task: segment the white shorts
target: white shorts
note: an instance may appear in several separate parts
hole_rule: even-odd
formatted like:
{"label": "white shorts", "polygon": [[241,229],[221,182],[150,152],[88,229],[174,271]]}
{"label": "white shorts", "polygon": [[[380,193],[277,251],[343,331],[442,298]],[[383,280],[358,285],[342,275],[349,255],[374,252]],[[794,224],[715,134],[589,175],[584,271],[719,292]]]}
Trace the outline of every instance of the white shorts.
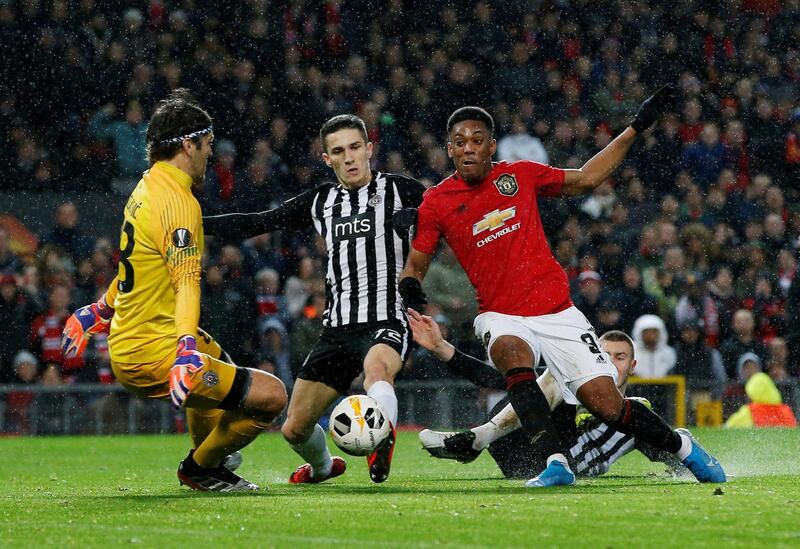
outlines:
{"label": "white shorts", "polygon": [[[579,404],[575,395],[580,387],[589,380],[603,376],[609,376],[617,383],[618,373],[608,354],[604,352],[590,323],[576,307],[572,306],[565,310],[554,314],[527,317],[488,312],[478,315],[474,322],[475,334],[484,344],[488,351],[499,336],[514,336],[526,341],[534,354],[534,367],[543,356],[551,373],[562,391],[564,400],[570,404]],[[491,352],[488,352],[491,363]]]}

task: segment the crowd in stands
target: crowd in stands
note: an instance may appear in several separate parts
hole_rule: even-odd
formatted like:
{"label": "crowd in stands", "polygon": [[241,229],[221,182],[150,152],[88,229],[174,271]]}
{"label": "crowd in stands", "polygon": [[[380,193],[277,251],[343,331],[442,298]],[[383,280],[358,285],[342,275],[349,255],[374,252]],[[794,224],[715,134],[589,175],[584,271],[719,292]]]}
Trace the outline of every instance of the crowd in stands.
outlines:
{"label": "crowd in stands", "polygon": [[[573,283],[573,300],[600,332],[619,327],[635,335],[640,375],[682,374],[717,397],[761,370],[777,382],[800,377],[800,279],[796,276],[800,243],[800,0],[765,0],[656,2],[526,1],[281,0],[208,3],[192,1],[0,0],[0,175],[0,192],[58,193],[77,190],[126,194],[146,167],[143,138],[153,105],[171,89],[188,86],[214,118],[215,153],[198,197],[206,214],[267,209],[333,175],[322,161],[318,127],[330,116],[352,112],[364,119],[375,148],[374,169],[411,175],[430,187],[453,171],[443,143],[448,113],[468,103],[485,107],[495,118],[499,160],[530,159],[576,169],[623,129],[640,103],[661,84],[674,82],[680,93],[674,111],[638,139],[626,162],[588,198],[548,200],[542,209],[551,247]],[[218,339],[238,363],[275,371],[288,385],[320,329],[325,302],[324,248],[312,233],[272,233],[236,243],[210,240],[204,263],[201,325]],[[96,298],[116,273],[118,235],[92,240],[81,228],[81,201],[61,203],[34,256],[15,254],[8,229],[0,230],[0,383],[112,382],[105,341],[98,337],[85,359],[64,360],[57,349],[61,326],[72,309]],[[458,339],[468,340],[476,304],[466,277],[444,246],[426,278],[430,312]],[[447,375],[417,352],[404,375],[422,379]]]}

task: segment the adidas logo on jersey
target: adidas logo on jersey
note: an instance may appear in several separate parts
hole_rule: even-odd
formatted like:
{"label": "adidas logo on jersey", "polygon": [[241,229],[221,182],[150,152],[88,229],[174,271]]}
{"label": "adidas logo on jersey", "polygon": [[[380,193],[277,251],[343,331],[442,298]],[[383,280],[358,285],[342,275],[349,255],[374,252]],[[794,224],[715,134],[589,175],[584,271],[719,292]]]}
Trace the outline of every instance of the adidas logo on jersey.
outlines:
{"label": "adidas logo on jersey", "polygon": [[606,361],[602,355],[601,355],[597,357],[596,362],[599,363],[605,363]]}

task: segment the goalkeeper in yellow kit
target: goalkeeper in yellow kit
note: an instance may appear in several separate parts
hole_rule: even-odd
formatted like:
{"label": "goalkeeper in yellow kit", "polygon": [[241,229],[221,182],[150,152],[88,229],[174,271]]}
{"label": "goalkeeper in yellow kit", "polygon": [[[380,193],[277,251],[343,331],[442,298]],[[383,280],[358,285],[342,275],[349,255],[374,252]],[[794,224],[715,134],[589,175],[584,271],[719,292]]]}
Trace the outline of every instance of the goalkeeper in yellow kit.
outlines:
{"label": "goalkeeper in yellow kit", "polygon": [[177,469],[180,482],[198,490],[223,491],[258,490],[258,486],[231,472],[239,462],[237,452],[256,438],[283,410],[288,399],[281,380],[265,372],[235,366],[214,339],[199,328],[201,259],[204,243],[201,209],[191,190],[203,180],[214,139],[210,116],[193,100],[187,90],[180,89],[158,104],[147,130],[147,152],[150,166],[132,193],[125,208],[120,240],[121,257],[118,273],[103,297],[96,303],[80,308],[67,320],[62,343],[64,354],[70,356],[82,353],[91,335],[110,329],[108,339],[113,371],[118,381],[136,395],[151,398],[170,398],[177,409],[185,407],[193,448]]}

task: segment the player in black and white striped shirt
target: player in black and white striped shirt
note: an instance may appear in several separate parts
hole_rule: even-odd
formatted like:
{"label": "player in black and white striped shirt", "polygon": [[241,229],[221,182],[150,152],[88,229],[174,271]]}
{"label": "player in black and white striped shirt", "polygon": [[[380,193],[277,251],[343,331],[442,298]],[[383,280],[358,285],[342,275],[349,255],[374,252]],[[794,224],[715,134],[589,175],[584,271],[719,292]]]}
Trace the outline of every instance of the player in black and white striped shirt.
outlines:
{"label": "player in black and white striped shirt", "polygon": [[[552,408],[551,417],[560,437],[568,448],[566,456],[573,471],[579,476],[595,476],[604,474],[622,456],[636,449],[653,461],[663,462],[674,472],[685,471],[678,458],[669,452],[662,451],[635,439],[632,435],[619,432],[591,415],[586,410],[564,402],[553,378],[546,372],[536,379]],[[503,398],[489,414],[491,419],[486,423],[473,429],[457,433],[423,430],[419,436],[424,448],[435,457],[468,462],[474,460],[484,448],[488,450],[506,477],[513,478],[529,478],[531,474],[544,468],[548,455],[544,448],[529,440],[519,426],[519,422],[507,398]],[[479,386],[500,389],[505,389],[503,376],[486,363],[463,353],[444,341],[436,324],[430,317],[421,315],[412,310],[409,314],[415,341],[444,361],[453,373],[469,380]],[[618,372],[617,385],[624,395],[628,377],[635,367],[633,341],[622,331],[610,331],[600,337],[600,341]]]}
{"label": "player in black and white striped shirt", "polygon": [[316,422],[334,400],[347,392],[352,382],[363,370],[366,394],[382,403],[392,424],[391,436],[368,458],[370,477],[374,482],[383,482],[388,476],[396,437],[395,428],[398,406],[393,384],[409,351],[410,337],[407,320],[397,288],[398,276],[404,265],[409,248],[407,233],[410,220],[407,216],[421,203],[424,186],[415,180],[404,176],[370,171],[372,149],[363,120],[353,115],[339,115],[328,120],[319,131],[324,150],[323,160],[335,173],[337,182],[323,184],[291,199],[274,209],[262,212],[228,214],[203,218],[205,233],[230,238],[245,238],[277,230],[297,230],[313,226],[325,240],[328,253],[326,275],[327,301],[322,334],[300,370],[292,394],[282,433],[293,449],[308,462],[291,474],[290,483],[316,483],[342,474],[347,466],[342,458],[329,456],[324,431]]}

